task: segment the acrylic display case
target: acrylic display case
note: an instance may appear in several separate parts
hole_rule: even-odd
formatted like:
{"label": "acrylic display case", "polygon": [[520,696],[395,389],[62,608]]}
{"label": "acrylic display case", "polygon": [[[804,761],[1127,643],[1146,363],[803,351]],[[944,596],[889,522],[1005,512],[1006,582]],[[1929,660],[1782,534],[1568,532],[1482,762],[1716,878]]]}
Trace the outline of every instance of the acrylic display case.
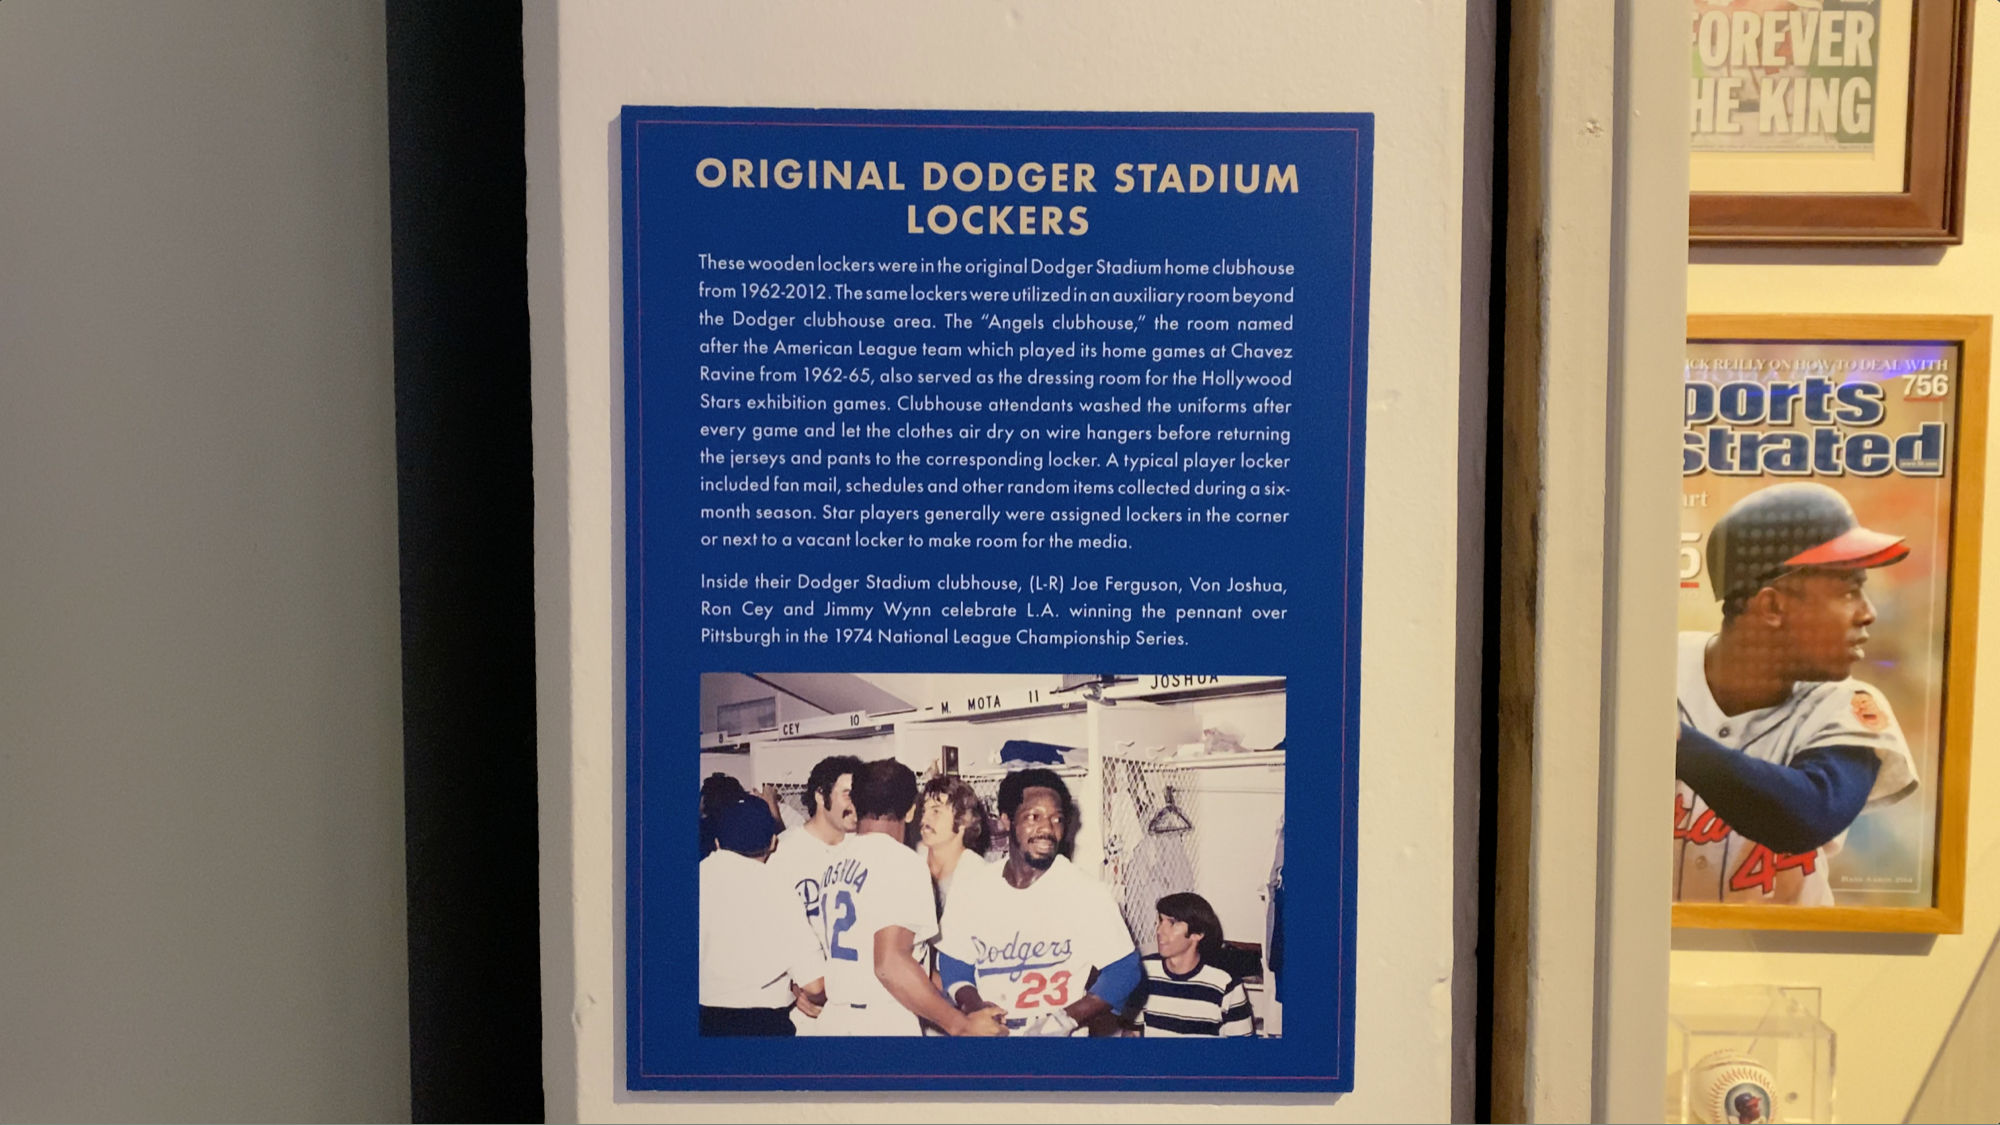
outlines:
{"label": "acrylic display case", "polygon": [[1670,1122],[1832,1122],[1836,1035],[1820,1018],[1820,990],[1814,987],[1676,985],[1670,993],[1667,1098],[1663,1119]]}

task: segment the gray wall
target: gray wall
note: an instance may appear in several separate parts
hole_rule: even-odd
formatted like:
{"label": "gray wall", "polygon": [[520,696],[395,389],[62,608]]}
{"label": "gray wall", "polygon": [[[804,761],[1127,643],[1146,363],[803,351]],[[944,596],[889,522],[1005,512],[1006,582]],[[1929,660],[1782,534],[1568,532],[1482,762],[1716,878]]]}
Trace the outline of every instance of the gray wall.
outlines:
{"label": "gray wall", "polygon": [[406,1120],[409,1110],[386,104],[381,3],[0,3],[0,1120]]}

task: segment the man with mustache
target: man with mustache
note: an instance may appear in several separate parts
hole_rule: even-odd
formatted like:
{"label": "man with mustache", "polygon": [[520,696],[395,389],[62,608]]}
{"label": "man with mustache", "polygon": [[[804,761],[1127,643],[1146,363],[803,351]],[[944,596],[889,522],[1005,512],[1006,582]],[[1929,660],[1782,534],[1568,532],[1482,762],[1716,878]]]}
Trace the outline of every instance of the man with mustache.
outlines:
{"label": "man with mustache", "polygon": [[954,1007],[935,989],[923,963],[939,928],[927,863],[904,843],[905,831],[917,812],[918,790],[915,774],[901,762],[891,758],[867,763],[854,773],[851,795],[859,826],[834,851],[821,882],[829,921],[829,958],[826,971],[826,1009],[820,1020],[827,1035],[917,1036],[921,1017],[950,1035],[997,1036],[1005,1033],[997,1012],[965,1013]]}
{"label": "man with mustache", "polygon": [[1000,785],[997,805],[1011,845],[1005,862],[959,870],[942,924],[939,962],[945,993],[967,1014],[998,1008],[1010,1035],[1070,1035],[1095,1023],[1106,1026],[1139,981],[1141,969],[1133,940],[1107,887],[1075,868],[1061,853],[1074,818],[1066,783],[1052,770],[1033,768],[1010,773]]}
{"label": "man with mustache", "polygon": [[[810,820],[781,833],[767,865],[768,870],[797,897],[803,916],[818,939],[823,957],[829,954],[829,926],[822,884],[825,870],[838,846],[857,828],[858,822],[851,794],[854,776],[864,763],[853,755],[835,755],[824,758],[811,769],[803,798]],[[809,1003],[802,1003],[791,1019],[799,1036],[825,1034],[825,1025],[815,1018],[820,1012]]]}
{"label": "man with mustache", "polygon": [[1850,675],[1864,654],[1875,612],[1864,590],[1868,570],[1900,562],[1910,551],[1902,538],[1862,527],[1845,498],[1824,484],[1797,482],[1769,486],[1742,499],[1715,524],[1706,547],[1709,581],[1723,608],[1719,633],[1683,632],[1679,642],[1675,901],[1828,905],[1833,901],[1826,861],[1862,810],[1901,800],[1919,784],[1904,736],[1882,691]]}

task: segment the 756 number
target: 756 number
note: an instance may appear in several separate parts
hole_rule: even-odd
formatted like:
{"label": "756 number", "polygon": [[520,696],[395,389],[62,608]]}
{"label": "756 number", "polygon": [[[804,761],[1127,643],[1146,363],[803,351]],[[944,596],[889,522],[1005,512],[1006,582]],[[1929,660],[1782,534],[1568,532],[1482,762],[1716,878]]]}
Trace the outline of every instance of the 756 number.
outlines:
{"label": "756 number", "polygon": [[1904,395],[1905,399],[1937,399],[1946,397],[1950,392],[1950,373],[1937,371],[1935,372],[1921,372],[1902,376],[1905,391]]}

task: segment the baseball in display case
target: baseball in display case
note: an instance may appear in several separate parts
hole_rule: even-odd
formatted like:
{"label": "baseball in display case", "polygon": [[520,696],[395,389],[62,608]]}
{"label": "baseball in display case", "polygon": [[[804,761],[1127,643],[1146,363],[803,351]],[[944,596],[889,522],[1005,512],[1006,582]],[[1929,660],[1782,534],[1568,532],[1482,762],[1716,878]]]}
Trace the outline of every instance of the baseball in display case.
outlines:
{"label": "baseball in display case", "polygon": [[1676,927],[1959,933],[1961,925],[1990,318],[1938,316],[1696,316],[1689,321],[1684,383],[1673,896]]}
{"label": "baseball in display case", "polygon": [[1808,987],[1676,985],[1670,990],[1667,1099],[1661,1120],[1706,1125],[1782,1122],[1833,1122],[1835,1032],[1820,1019],[1820,990]]}

